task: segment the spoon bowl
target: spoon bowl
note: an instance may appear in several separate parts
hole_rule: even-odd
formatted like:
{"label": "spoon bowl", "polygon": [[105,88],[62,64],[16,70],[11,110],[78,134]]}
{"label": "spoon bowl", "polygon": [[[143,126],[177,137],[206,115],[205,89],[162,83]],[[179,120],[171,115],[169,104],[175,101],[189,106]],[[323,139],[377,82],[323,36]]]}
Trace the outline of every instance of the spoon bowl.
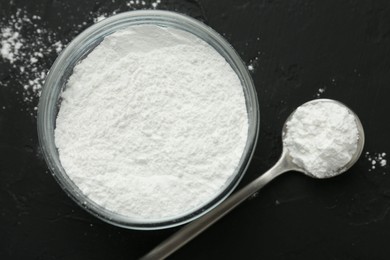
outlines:
{"label": "spoon bowl", "polygon": [[[364,129],[362,124],[358,116],[347,106],[341,102],[336,100],[328,99],[317,99],[306,102],[299,107],[305,106],[311,104],[316,104],[325,102],[329,103],[333,103],[343,107],[348,110],[349,113],[354,117],[358,133],[357,148],[355,152],[352,156],[350,161],[345,165],[337,170],[333,175],[319,176],[315,174],[309,172],[305,169],[296,165],[292,162],[292,158],[289,154],[285,147],[283,148],[283,152],[281,157],[285,157],[283,159],[287,161],[286,164],[290,166],[290,170],[301,172],[310,177],[314,178],[325,179],[337,176],[345,172],[353,166],[361,156],[364,147],[365,139]],[[297,109],[295,109],[289,116],[285,122],[283,126],[282,133],[282,138],[283,140],[288,131],[287,124],[291,120],[295,113],[296,113]]]}

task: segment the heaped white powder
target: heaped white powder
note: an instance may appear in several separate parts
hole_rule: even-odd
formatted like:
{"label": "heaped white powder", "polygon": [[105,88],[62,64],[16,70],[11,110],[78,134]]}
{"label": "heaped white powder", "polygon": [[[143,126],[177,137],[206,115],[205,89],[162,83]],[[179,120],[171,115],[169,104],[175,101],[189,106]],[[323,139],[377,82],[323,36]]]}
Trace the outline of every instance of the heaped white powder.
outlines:
{"label": "heaped white powder", "polygon": [[189,33],[175,29],[149,25],[138,25],[115,33],[105,38],[100,45],[75,67],[65,90],[56,123],[55,140],[63,167],[74,182],[90,199],[112,211],[127,216],[155,219],[174,216],[194,209],[206,203],[219,194],[235,172],[247,140],[248,122],[244,94],[239,78],[221,55],[205,42]]}
{"label": "heaped white powder", "polygon": [[287,132],[284,138],[284,144],[292,158],[294,163],[319,178],[331,177],[351,160],[357,149],[357,144],[359,136],[356,122],[354,117],[347,108],[339,104],[331,102],[318,102],[314,103],[308,103],[298,108],[287,125]]}

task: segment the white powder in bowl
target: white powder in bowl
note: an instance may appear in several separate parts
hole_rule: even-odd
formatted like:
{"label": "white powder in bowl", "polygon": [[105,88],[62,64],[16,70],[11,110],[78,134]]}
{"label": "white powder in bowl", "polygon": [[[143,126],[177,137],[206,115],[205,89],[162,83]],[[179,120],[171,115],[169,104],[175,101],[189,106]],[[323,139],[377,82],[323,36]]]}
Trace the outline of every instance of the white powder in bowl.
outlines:
{"label": "white powder in bowl", "polygon": [[308,103],[301,106],[297,109],[287,124],[287,131],[284,137],[284,145],[288,150],[295,164],[304,169],[316,177],[321,178],[332,177],[349,162],[357,150],[357,144],[359,136],[356,122],[354,117],[347,108],[340,104],[331,102],[316,102],[314,103]]}
{"label": "white powder in bowl", "polygon": [[180,30],[152,25],[138,25],[109,35],[80,63],[75,68],[62,95],[62,101],[56,122],[55,141],[58,148],[61,163],[72,181],[93,201],[111,211],[127,216],[149,219],[172,217],[198,208],[217,196],[231,180],[242,156],[247,139],[248,119],[243,88],[237,75],[223,57],[207,43],[191,34]]}

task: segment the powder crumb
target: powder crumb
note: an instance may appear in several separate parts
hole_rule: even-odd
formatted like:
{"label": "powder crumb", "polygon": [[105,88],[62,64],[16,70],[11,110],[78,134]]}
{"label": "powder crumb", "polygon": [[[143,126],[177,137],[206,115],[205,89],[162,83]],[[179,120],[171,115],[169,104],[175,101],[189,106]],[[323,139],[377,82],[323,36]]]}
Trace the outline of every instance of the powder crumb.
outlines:
{"label": "powder crumb", "polygon": [[20,40],[20,36],[18,32],[13,31],[12,28],[8,27],[9,28],[2,28],[1,31],[1,36],[2,34],[1,41],[1,47],[0,51],[2,58],[8,60],[12,65],[15,61],[15,56],[19,55],[19,50],[22,46],[23,44]]}
{"label": "powder crumb", "polygon": [[129,8],[130,7],[134,9],[142,9],[146,8],[157,9],[157,7],[161,4],[161,0],[149,1],[129,0],[131,1],[127,1],[126,4]]}
{"label": "powder crumb", "polygon": [[382,167],[386,166],[387,162],[387,160],[386,159],[382,159],[381,161],[380,159],[380,164]]}
{"label": "powder crumb", "polygon": [[100,22],[101,21],[107,18],[107,15],[103,14],[97,17],[93,18],[94,23]]}
{"label": "powder crumb", "polygon": [[385,159],[386,155],[386,153],[384,152],[377,152],[373,153],[369,152],[366,152],[365,155],[366,159],[370,162],[370,166],[368,170],[371,171],[371,170],[378,169],[378,167],[384,168],[387,167],[387,159]]}
{"label": "powder crumb", "polygon": [[332,102],[317,102],[313,103],[306,103],[298,108],[287,123],[287,130],[284,134],[284,144],[289,153],[292,158],[293,163],[302,168],[315,177],[320,178],[325,178],[334,176],[351,160],[357,149],[357,144],[359,136],[356,122],[354,117],[347,108],[340,104]]}
{"label": "powder crumb", "polygon": [[250,72],[254,72],[259,63],[259,59],[260,58],[256,57],[252,59],[251,59],[248,64],[247,67]]}
{"label": "powder crumb", "polygon": [[320,98],[321,97],[324,92],[325,94],[326,88],[327,87],[321,87],[323,88],[319,88],[317,91],[317,92],[315,96],[318,98]]}

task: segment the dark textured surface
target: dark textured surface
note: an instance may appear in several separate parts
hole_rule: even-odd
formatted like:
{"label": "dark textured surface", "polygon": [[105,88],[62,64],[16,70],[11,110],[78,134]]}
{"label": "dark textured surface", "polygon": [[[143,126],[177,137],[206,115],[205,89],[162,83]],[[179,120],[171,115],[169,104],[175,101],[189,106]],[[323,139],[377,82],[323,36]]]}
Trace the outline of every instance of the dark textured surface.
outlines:
{"label": "dark textured surface", "polygon": [[[320,88],[326,89],[320,97],[337,99],[347,104],[359,115],[366,132],[366,152],[390,152],[389,132],[390,89],[390,2],[386,1],[197,1],[163,1],[157,8],[182,12],[204,22],[226,37],[240,54],[244,61],[254,66],[253,77],[257,89],[261,111],[261,128],[260,141],[253,160],[241,185],[250,181],[273,165],[281,151],[280,133],[284,120],[295,107],[316,97]],[[387,165],[370,171],[370,162],[363,156],[348,173],[330,180],[314,180],[293,172],[282,176],[172,256],[172,259],[388,259],[390,255],[389,239],[390,235],[390,173]],[[0,80],[9,82],[8,87],[0,87],[0,109],[0,131],[0,259],[136,259],[175,231],[175,229],[159,231],[137,231],[121,229],[95,219],[71,201],[54,181],[39,153],[35,118],[28,113],[36,104],[38,100],[29,103],[21,102],[22,89],[14,78],[17,71],[12,70],[6,60],[0,60]],[[11,16],[18,7],[42,17],[41,25],[55,32],[65,44],[81,30],[92,24],[94,15],[151,7],[150,2],[129,7],[122,1],[58,1],[54,0],[20,1],[0,0],[0,17],[4,20]],[[47,70],[56,55],[45,56]]]}

